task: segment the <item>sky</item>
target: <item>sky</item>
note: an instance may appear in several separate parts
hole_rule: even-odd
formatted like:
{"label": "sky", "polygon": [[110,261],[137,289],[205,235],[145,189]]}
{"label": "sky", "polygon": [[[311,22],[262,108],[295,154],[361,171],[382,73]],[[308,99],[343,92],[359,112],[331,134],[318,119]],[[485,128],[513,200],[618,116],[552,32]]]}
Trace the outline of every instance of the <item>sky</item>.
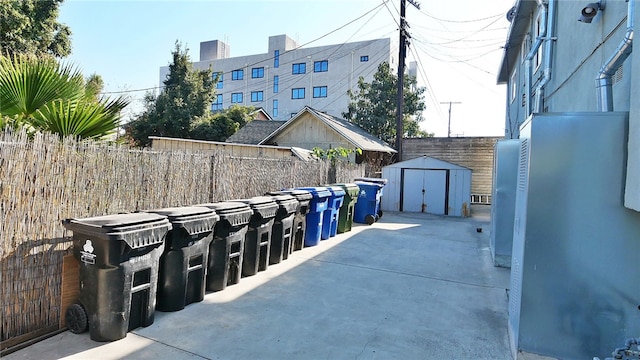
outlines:
{"label": "sky", "polygon": [[[267,53],[269,36],[286,34],[301,44],[311,47],[391,37],[393,51],[398,52],[400,0],[208,0],[190,1],[168,0],[65,0],[60,9],[59,21],[69,26],[72,32],[72,53],[66,60],[77,66],[86,76],[96,73],[104,79],[106,96],[126,95],[133,101],[123,115],[125,122],[142,111],[142,100],[146,92],[159,86],[159,68],[169,64],[176,40],[188,47],[191,60],[199,60],[199,42],[219,39],[231,46],[231,57]],[[406,16],[411,37],[406,63],[416,61],[418,65],[418,85],[426,88],[424,119],[420,128],[438,136],[447,136],[450,119],[451,136],[503,136],[504,128],[506,86],[496,84],[496,76],[504,50],[509,24],[505,16],[515,0],[451,0],[447,1],[419,0],[420,10],[407,2]]]}

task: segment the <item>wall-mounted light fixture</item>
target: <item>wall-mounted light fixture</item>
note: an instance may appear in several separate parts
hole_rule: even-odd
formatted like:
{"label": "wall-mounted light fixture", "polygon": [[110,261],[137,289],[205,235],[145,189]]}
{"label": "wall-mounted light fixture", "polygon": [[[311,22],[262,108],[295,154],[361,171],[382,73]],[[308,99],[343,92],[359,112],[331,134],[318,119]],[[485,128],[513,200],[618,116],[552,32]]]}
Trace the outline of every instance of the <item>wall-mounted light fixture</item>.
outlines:
{"label": "wall-mounted light fixture", "polygon": [[593,18],[594,18],[599,10],[605,10],[605,0],[601,0],[595,3],[590,3],[585,6],[581,11],[581,15],[578,20],[578,21],[586,23],[591,23]]}

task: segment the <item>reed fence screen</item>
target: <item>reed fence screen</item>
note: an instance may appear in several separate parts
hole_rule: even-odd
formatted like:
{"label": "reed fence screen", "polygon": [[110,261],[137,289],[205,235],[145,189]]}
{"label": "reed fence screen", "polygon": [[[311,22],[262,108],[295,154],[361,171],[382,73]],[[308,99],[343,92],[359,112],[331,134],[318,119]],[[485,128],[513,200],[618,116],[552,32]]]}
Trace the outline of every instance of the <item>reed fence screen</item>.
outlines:
{"label": "reed fence screen", "polygon": [[315,186],[331,182],[350,182],[353,178],[365,175],[364,166],[339,162],[333,167],[326,161],[305,162],[295,159],[285,160],[234,158],[223,152],[208,153],[166,152],[132,149],[126,146],[94,141],[79,141],[69,138],[61,140],[55,135],[39,134],[30,139],[25,132],[0,132],[0,278],[2,315],[0,327],[0,342],[4,348],[23,338],[58,329],[61,315],[61,292],[63,255],[70,254],[71,240],[60,221],[67,218],[79,218],[174,206],[187,206],[202,203],[253,197],[282,188],[304,186]]}

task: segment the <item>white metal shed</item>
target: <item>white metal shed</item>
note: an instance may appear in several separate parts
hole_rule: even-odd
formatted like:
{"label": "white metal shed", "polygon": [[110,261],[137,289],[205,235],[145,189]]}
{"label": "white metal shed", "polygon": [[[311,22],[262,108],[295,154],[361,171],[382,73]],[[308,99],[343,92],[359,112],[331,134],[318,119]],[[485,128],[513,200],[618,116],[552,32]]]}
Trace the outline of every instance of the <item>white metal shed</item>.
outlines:
{"label": "white metal shed", "polygon": [[470,216],[471,176],[471,169],[427,156],[424,156],[383,167],[382,172],[382,178],[386,178],[388,182],[384,189],[384,194],[381,201],[381,210],[394,211],[419,212],[442,215],[459,216]]}

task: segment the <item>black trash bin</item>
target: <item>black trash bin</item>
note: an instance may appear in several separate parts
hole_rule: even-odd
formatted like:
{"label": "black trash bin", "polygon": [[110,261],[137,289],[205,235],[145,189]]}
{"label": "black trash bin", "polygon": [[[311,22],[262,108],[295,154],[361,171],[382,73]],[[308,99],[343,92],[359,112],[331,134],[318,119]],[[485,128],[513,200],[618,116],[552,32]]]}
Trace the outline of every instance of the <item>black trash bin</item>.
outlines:
{"label": "black trash bin", "polygon": [[269,264],[270,247],[274,218],[278,209],[277,203],[269,196],[258,196],[253,198],[237,200],[245,203],[250,206],[253,211],[245,238],[244,256],[242,267],[242,276],[250,276],[255,275],[258,271],[262,271],[266,270]]}
{"label": "black trash bin", "polygon": [[269,263],[270,265],[279,263],[283,260],[287,260],[290,251],[293,232],[294,218],[299,205],[299,202],[292,195],[285,194],[281,195],[271,195],[278,205],[278,210],[276,214],[272,228],[272,235],[270,248]]}
{"label": "black trash bin", "polygon": [[167,218],[157,214],[139,213],[102,216],[89,218],[63,220],[63,224],[66,229],[73,231],[73,253],[80,263],[79,273],[80,283],[79,303],[72,304],[67,310],[65,317],[68,328],[74,333],[82,333],[89,327],[91,339],[95,341],[114,341],[124,338],[128,331],[143,326],[150,326],[154,320],[159,263],[159,259],[164,249],[164,240],[167,233],[172,227]]}
{"label": "black trash bin", "polygon": [[306,228],[306,216],[310,210],[310,202],[313,197],[311,192],[305,190],[289,189],[283,189],[285,190],[267,192],[271,195],[289,194],[295,197],[298,202],[298,206],[294,217],[293,230],[293,237],[289,249],[289,255],[294,251],[300,250],[304,248],[304,239]]}
{"label": "black trash bin", "polygon": [[249,220],[253,213],[249,206],[241,202],[219,202],[196,205],[213,209],[219,217],[219,219],[214,228],[214,236],[209,248],[209,255],[207,268],[206,285],[206,291],[217,291],[224,290],[226,286],[235,284],[240,281],[243,261],[243,255],[245,236],[247,232]]}
{"label": "black trash bin", "polygon": [[175,207],[160,209],[148,210],[144,212],[160,214],[167,217],[173,227],[166,236],[164,251],[160,259],[156,310],[163,311],[177,311],[183,309],[186,305],[203,300],[205,292],[206,269],[210,243],[213,238],[212,232],[219,217],[213,210],[205,207]]}

